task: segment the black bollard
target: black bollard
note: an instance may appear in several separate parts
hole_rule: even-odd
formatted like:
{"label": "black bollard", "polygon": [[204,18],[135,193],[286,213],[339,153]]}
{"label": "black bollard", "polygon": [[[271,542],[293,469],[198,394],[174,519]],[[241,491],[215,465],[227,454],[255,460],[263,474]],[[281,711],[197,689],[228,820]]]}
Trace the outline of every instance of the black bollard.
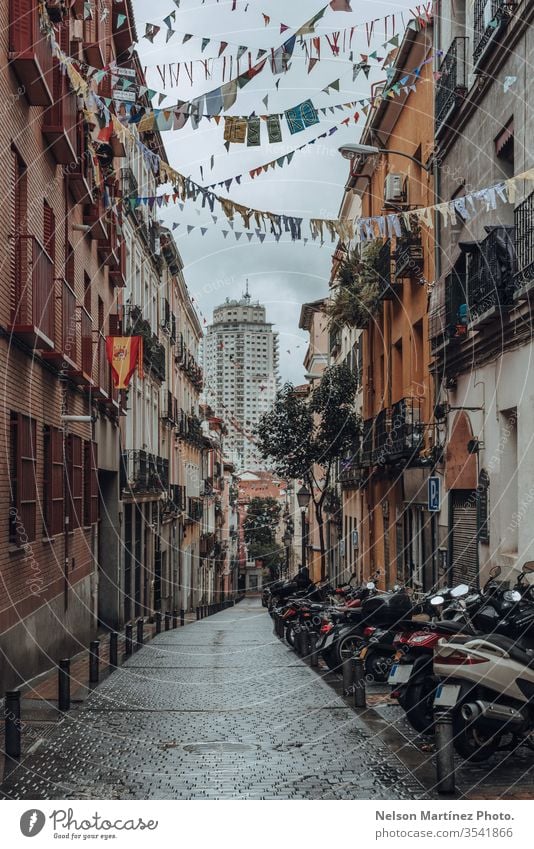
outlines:
{"label": "black bollard", "polygon": [[353,657],[349,656],[343,660],[342,665],[343,691],[344,696],[348,696],[352,694],[354,686],[354,674],[355,670]]}
{"label": "black bollard", "polygon": [[99,679],[99,653],[100,641],[96,640],[95,641],[91,641],[89,649],[89,683],[98,683]]}
{"label": "black bollard", "polygon": [[317,634],[312,631],[309,635],[309,639],[310,647],[309,645],[310,655],[310,667],[314,668],[318,667],[318,660],[319,658],[316,646],[317,642]]}
{"label": "black bollard", "polygon": [[156,635],[161,634],[162,618],[161,612],[157,611],[155,615],[155,623],[156,627],[155,631]]}
{"label": "black bollard", "polygon": [[182,609],[180,611],[180,626],[183,627],[185,626],[185,611],[186,610]]}
{"label": "black bollard", "polygon": [[133,627],[130,623],[125,626],[125,656],[128,657],[132,655],[133,651]]}
{"label": "black bollard", "polygon": [[201,608],[198,606],[197,605],[196,612],[196,617],[197,621],[200,620],[201,616]]}
{"label": "black bollard", "polygon": [[434,715],[435,719],[436,772],[437,774],[436,787],[439,794],[453,794],[455,791],[455,772],[453,738],[453,724],[451,711],[445,710],[436,710]]}
{"label": "black bollard", "polygon": [[142,647],[144,639],[144,622],[142,618],[138,618],[136,625],[137,629],[136,640],[136,650],[138,650]]}
{"label": "black bollard", "polygon": [[118,663],[118,633],[114,631],[110,633],[109,652],[109,662],[110,668],[117,668],[119,664]]}
{"label": "black bollard", "polygon": [[165,612],[164,617],[165,627],[165,631],[169,631],[170,630],[171,620],[171,616],[170,612]]}
{"label": "black bollard", "polygon": [[7,691],[5,694],[4,708],[5,730],[5,753],[7,757],[14,758],[19,758],[21,754],[21,708],[20,701],[21,695],[19,690]]}
{"label": "black bollard", "polygon": [[302,629],[301,634],[301,656],[305,662],[308,656],[308,633],[307,629]]}
{"label": "black bollard", "polygon": [[366,708],[365,670],[363,660],[359,658],[355,658],[353,661],[353,672],[354,702],[354,708]]}
{"label": "black bollard", "polygon": [[172,628],[175,629],[178,627],[178,612],[177,610],[173,610],[172,617]]}
{"label": "black bollard", "polygon": [[70,711],[70,659],[63,659],[59,661],[58,670],[58,709],[61,711]]}

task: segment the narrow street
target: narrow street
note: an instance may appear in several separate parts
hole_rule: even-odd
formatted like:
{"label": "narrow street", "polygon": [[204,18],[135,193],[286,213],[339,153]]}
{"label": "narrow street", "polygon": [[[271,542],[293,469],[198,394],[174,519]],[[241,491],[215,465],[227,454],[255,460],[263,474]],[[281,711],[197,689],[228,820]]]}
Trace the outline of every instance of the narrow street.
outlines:
{"label": "narrow street", "polygon": [[59,721],[53,704],[46,707],[53,719],[12,772],[5,774],[0,796],[15,799],[114,799],[410,799],[426,797],[423,786],[333,689],[272,635],[272,621],[255,597],[211,617],[154,638]]}

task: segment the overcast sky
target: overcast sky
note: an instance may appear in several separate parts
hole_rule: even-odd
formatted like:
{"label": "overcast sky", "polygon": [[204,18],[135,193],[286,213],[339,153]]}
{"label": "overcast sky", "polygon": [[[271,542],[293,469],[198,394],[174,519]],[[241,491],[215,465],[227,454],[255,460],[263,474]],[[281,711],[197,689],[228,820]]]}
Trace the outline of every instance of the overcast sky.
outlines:
{"label": "overcast sky", "polygon": [[[191,202],[181,212],[178,205],[162,215],[168,225],[181,222],[174,234],[184,261],[186,281],[206,320],[210,321],[213,308],[227,297],[240,297],[248,278],[251,295],[266,304],[268,317],[280,334],[281,378],[303,383],[303,360],[308,336],[297,328],[301,304],[326,294],[334,245],[286,241],[261,244],[255,239],[223,237],[221,219],[214,225],[210,215]],[[321,119],[321,128],[316,126],[291,137],[283,121],[283,143],[268,145],[263,123],[261,146],[247,150],[246,145],[232,145],[229,154],[224,147],[223,126],[203,120],[196,131],[190,127],[162,134],[171,166],[205,186],[244,172],[241,186],[233,182],[229,192],[217,188],[216,192],[251,207],[304,217],[337,217],[348,172],[348,164],[336,151],[343,142],[357,141],[365,118],[295,155],[291,163],[250,181],[248,171],[288,152],[351,114],[338,112]],[[176,8],[173,0],[133,0],[140,43],[137,51],[147,68],[147,83],[160,92],[164,87],[155,65],[217,55],[220,40],[228,41],[227,55],[237,52],[232,43],[261,49],[279,45],[327,2],[318,0],[237,0],[237,11],[231,11],[231,1],[217,3],[213,0],[181,0],[174,26],[176,33],[166,45],[163,18]],[[311,97],[316,106],[327,106],[369,96],[371,81],[385,76],[377,67],[367,80],[362,73],[352,84],[352,63],[322,49],[322,59],[308,76],[301,50],[297,46],[290,72],[275,78],[268,67],[241,91],[231,114],[280,112]],[[399,12],[414,3],[352,0],[352,14],[328,11],[317,28],[317,34],[358,24],[375,17],[397,13],[396,31],[402,29]],[[178,87],[165,89],[168,95],[162,107],[197,96],[218,86],[222,80],[219,72],[206,82],[201,64],[195,62],[193,86],[182,72]],[[383,23],[370,48],[363,39],[353,42],[355,61],[359,61],[358,51],[370,53],[385,41]],[[196,38],[182,45],[183,32],[218,39],[201,53],[201,43]],[[153,44],[143,37],[146,20],[163,27]],[[324,94],[320,90],[339,77],[341,91]],[[197,230],[186,236],[186,224],[196,225]],[[262,12],[271,16],[270,27],[265,27]],[[291,28],[281,37],[280,22]],[[203,238],[199,226],[210,227]],[[211,171],[209,161],[212,154],[216,159]],[[261,100],[268,94],[268,109]],[[205,168],[203,181],[198,166]],[[394,34],[389,21],[388,37]]]}

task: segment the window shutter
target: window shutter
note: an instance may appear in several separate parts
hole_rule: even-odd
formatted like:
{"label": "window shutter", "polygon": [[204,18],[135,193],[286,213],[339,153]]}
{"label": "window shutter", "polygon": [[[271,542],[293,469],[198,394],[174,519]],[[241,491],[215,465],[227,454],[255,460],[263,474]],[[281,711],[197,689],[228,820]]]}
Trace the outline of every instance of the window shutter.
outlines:
{"label": "window shutter", "polygon": [[55,216],[53,210],[45,200],[43,210],[43,225],[44,247],[55,266]]}
{"label": "window shutter", "polygon": [[63,432],[56,428],[50,428],[46,435],[47,439],[46,463],[45,472],[47,485],[45,503],[46,514],[45,518],[48,535],[52,537],[62,532],[64,528],[64,474],[63,449]]}
{"label": "window shutter", "polygon": [[68,482],[69,526],[71,530],[81,526],[83,507],[83,468],[82,441],[80,437],[69,434],[67,444],[67,458]]}
{"label": "window shutter", "polygon": [[37,500],[36,471],[36,422],[32,419],[21,414],[15,414],[14,422],[16,430],[14,442],[15,455],[16,481],[15,506],[17,511],[16,532],[16,541],[19,545],[36,540],[36,522]]}
{"label": "window shutter", "polygon": [[94,524],[98,521],[99,515],[98,461],[97,456],[98,447],[96,442],[84,441],[84,470],[85,474],[84,481],[84,524],[89,525]]}
{"label": "window shutter", "polygon": [[111,313],[108,318],[109,318],[109,336],[118,336],[122,335],[121,330],[121,323],[119,315],[116,312],[115,314]]}

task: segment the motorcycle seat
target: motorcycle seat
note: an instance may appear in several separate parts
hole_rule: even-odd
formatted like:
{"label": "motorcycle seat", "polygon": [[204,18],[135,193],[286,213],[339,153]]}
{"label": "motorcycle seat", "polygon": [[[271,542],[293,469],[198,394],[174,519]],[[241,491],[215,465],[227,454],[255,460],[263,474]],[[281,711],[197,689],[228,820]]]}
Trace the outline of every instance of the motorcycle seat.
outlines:
{"label": "motorcycle seat", "polygon": [[490,636],[483,636],[482,639],[485,639],[487,642],[495,645],[507,652],[510,656],[510,658],[526,666],[534,666],[534,653],[528,653],[512,639],[503,635],[496,635],[494,634]]}
{"label": "motorcycle seat", "polygon": [[472,628],[464,623],[462,623],[450,620],[443,620],[428,626],[430,630],[446,634],[455,634],[459,633],[474,634]]}

